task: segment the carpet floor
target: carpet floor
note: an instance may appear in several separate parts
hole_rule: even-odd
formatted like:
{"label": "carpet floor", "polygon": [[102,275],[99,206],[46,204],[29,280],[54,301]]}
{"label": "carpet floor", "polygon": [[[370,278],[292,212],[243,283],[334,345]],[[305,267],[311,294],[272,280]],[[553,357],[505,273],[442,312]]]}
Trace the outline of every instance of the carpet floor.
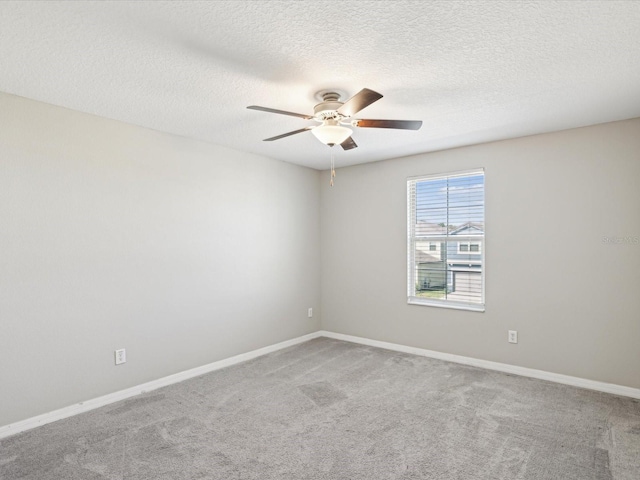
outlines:
{"label": "carpet floor", "polygon": [[0,440],[0,480],[39,480],[112,479],[125,480],[198,479],[243,480],[376,480],[380,479],[489,480],[541,479],[552,480],[640,480],[640,401],[326,338],[320,338],[275,353]]}

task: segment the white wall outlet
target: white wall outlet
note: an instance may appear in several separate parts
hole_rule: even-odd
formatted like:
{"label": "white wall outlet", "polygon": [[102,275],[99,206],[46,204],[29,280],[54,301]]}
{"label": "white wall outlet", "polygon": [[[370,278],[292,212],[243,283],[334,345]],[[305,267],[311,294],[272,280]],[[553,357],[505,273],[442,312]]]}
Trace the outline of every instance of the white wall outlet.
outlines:
{"label": "white wall outlet", "polygon": [[517,331],[509,330],[508,333],[508,339],[509,343],[514,343],[514,344],[518,343],[518,336]]}
{"label": "white wall outlet", "polygon": [[313,308],[308,308],[308,316],[310,319],[313,315]]}
{"label": "white wall outlet", "polygon": [[120,349],[115,351],[115,364],[118,365],[126,363],[126,350],[124,349]]}

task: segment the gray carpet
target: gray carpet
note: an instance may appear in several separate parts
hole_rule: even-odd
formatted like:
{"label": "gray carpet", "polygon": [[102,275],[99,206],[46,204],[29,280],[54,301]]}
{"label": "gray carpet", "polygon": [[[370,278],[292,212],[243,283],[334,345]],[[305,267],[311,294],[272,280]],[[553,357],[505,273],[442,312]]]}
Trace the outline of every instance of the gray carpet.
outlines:
{"label": "gray carpet", "polygon": [[640,401],[349,343],[321,338],[267,356],[32,430],[0,441],[0,479],[124,479],[129,480],[156,479],[292,479],[370,480],[385,479],[469,479],[640,480]]}

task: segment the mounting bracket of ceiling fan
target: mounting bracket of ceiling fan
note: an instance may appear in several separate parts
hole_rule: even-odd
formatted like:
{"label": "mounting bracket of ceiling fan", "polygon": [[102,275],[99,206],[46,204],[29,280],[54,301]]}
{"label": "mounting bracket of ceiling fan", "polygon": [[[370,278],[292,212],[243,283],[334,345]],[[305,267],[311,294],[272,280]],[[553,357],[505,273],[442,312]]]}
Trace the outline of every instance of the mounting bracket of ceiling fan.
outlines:
{"label": "mounting bracket of ceiling fan", "polygon": [[351,136],[353,131],[345,125],[358,128],[385,128],[409,130],[419,130],[423,121],[358,119],[353,118],[357,113],[384,96],[372,90],[365,88],[344,102],[339,100],[346,96],[340,89],[321,90],[314,95],[320,102],[314,108],[313,116],[258,106],[250,106],[246,108],[250,109],[298,117],[307,120],[313,120],[320,123],[320,125],[307,127],[263,140],[265,141],[273,141],[306,131],[310,131],[323,143],[331,147],[339,143],[344,150],[348,150],[358,147]]}
{"label": "mounting bracket of ceiling fan", "polygon": [[330,88],[328,89],[324,89],[319,91],[314,94],[314,98],[319,102],[330,101],[338,101],[342,98],[348,98],[348,94],[344,90],[336,88]]}

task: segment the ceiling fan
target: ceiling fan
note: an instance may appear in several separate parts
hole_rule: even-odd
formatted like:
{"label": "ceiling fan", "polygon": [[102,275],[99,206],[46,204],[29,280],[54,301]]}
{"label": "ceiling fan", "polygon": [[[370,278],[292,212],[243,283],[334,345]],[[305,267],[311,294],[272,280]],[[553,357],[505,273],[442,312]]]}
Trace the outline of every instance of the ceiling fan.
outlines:
{"label": "ceiling fan", "polygon": [[331,147],[338,144],[346,151],[358,147],[351,136],[352,130],[344,125],[360,128],[385,128],[411,130],[419,130],[423,121],[364,119],[352,118],[360,111],[383,97],[380,93],[364,88],[345,102],[340,102],[341,93],[335,89],[319,91],[315,97],[322,102],[315,106],[313,116],[253,105],[246,108],[250,109],[298,117],[307,120],[313,120],[320,123],[320,125],[310,126],[265,139],[263,141],[273,141],[303,132],[310,131],[323,143]]}

